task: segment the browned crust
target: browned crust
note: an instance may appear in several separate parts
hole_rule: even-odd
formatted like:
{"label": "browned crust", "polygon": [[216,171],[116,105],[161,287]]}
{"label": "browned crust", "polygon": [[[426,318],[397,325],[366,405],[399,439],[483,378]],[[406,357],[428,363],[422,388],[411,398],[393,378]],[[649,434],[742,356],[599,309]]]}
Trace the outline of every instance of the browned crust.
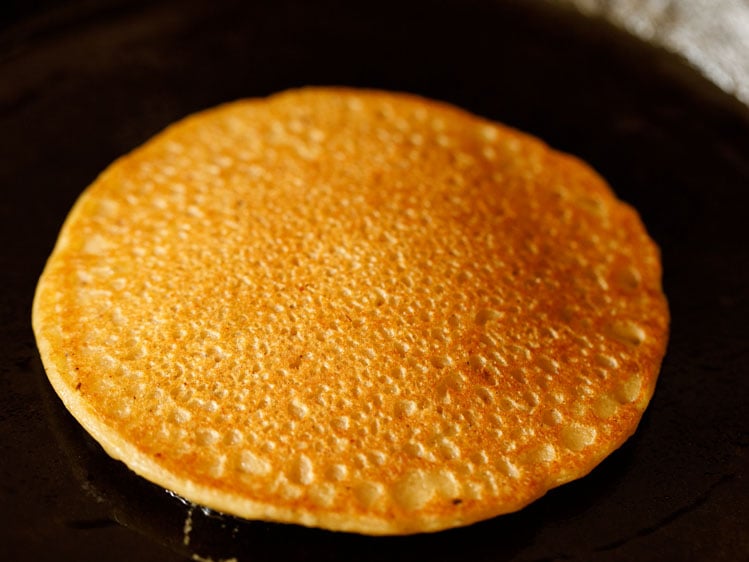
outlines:
{"label": "browned crust", "polygon": [[48,377],[68,409],[110,454],[141,475],[200,504],[236,515],[371,534],[400,534],[440,530],[515,511],[559,484],[585,475],[632,434],[653,393],[667,339],[669,311],[662,291],[659,253],[633,209],[616,199],[604,181],[580,160],[553,151],[536,139],[444,104],[402,94],[319,87],[229,104],[186,118],[108,168],[80,198],[68,218],[38,286],[33,309],[34,330]]}

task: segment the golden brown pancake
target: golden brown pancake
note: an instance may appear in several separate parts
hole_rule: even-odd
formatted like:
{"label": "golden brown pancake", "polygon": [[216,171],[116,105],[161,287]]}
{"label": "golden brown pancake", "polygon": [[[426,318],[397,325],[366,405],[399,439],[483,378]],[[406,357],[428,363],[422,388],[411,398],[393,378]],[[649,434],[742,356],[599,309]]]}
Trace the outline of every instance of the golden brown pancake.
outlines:
{"label": "golden brown pancake", "polygon": [[585,475],[633,433],[653,393],[667,339],[668,309],[662,290],[659,252],[633,209],[617,199],[604,181],[585,164],[526,135],[440,103],[402,94],[325,88],[305,89],[225,105],[185,119],[110,166],[83,194],[68,217],[38,286],[33,313],[35,334],[48,377],[68,409],[111,455],[144,477],[200,504],[238,516],[371,534],[408,534],[460,526],[519,509],[554,487]]}

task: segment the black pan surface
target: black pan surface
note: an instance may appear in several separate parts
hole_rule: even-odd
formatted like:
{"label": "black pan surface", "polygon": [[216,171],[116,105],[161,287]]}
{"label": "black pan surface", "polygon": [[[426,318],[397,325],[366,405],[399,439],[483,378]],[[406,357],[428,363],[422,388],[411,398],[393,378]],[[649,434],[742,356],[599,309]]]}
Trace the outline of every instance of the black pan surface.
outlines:
{"label": "black pan surface", "polygon": [[[749,386],[749,259],[747,229],[749,202],[749,110],[709,85],[677,58],[635,41],[604,24],[536,2],[486,0],[345,2],[336,0],[259,2],[81,0],[6,13],[0,24],[0,267],[2,271],[0,406],[0,560],[60,561],[295,560],[749,560],[749,417],[745,412]],[[191,507],[112,461],[69,415],[46,382],[29,324],[33,289],[65,216],[77,196],[107,164],[185,114],[236,98],[262,95],[305,84],[337,84],[407,91],[445,100],[538,135],[556,147],[585,158],[607,178],[621,197],[636,206],[663,252],[665,288],[672,311],[672,335],[656,394],[635,436],[586,478],[553,491],[523,511],[462,529],[415,537],[371,538],[282,525],[242,521]]]}

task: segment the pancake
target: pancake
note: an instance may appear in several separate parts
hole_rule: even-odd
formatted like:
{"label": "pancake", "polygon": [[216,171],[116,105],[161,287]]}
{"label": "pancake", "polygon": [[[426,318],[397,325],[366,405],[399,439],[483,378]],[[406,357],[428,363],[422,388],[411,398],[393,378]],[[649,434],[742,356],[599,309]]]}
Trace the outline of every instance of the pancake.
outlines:
{"label": "pancake", "polygon": [[108,453],[144,477],[196,503],[237,516],[375,535],[429,532],[464,525],[520,509],[554,487],[587,474],[634,432],[655,388],[668,334],[668,307],[661,288],[661,257],[634,209],[617,199],[604,180],[580,160],[553,150],[535,138],[448,105],[405,94],[328,88],[309,88],[224,105],[184,119],[112,165],[83,193],[68,217],[38,285],[33,308],[34,331],[48,378],[67,408]]}

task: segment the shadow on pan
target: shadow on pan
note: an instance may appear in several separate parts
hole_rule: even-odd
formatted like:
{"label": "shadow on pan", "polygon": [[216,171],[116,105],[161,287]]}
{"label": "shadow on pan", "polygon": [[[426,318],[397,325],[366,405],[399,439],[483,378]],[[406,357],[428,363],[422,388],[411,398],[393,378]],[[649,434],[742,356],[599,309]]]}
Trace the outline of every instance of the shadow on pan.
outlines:
{"label": "shadow on pan", "polygon": [[[447,101],[538,135],[556,147],[584,157],[606,177],[621,197],[636,206],[663,252],[666,290],[673,314],[671,341],[654,401],[634,438],[585,479],[560,488],[521,512],[465,528],[432,535],[377,539],[288,526],[244,521],[195,508],[139,478],[105,455],[68,415],[47,384],[31,340],[22,346],[46,409],[46,421],[59,439],[60,447],[40,454],[64,456],[75,476],[61,496],[84,492],[96,517],[69,519],[62,509],[52,515],[76,534],[120,525],[133,532],[123,543],[160,545],[176,559],[193,556],[247,560],[431,559],[518,560],[613,558],[647,559],[692,556],[696,542],[712,560],[741,558],[749,547],[741,541],[747,508],[736,477],[747,464],[747,422],[741,418],[749,365],[745,346],[748,274],[744,216],[749,200],[749,120],[746,109],[723,96],[675,58],[638,43],[602,24],[542,5],[511,1],[381,2],[364,5],[327,0],[315,3],[288,0],[271,4],[239,2],[107,0],[99,3],[69,2],[2,33],[1,149],[9,157],[0,163],[0,185],[8,186],[9,207],[37,218],[32,231],[18,224],[27,251],[17,257],[18,267],[39,273],[71,202],[104,166],[184,114],[230,100],[308,84],[336,84],[403,90]],[[128,559],[131,553],[111,552],[111,560]]]}

